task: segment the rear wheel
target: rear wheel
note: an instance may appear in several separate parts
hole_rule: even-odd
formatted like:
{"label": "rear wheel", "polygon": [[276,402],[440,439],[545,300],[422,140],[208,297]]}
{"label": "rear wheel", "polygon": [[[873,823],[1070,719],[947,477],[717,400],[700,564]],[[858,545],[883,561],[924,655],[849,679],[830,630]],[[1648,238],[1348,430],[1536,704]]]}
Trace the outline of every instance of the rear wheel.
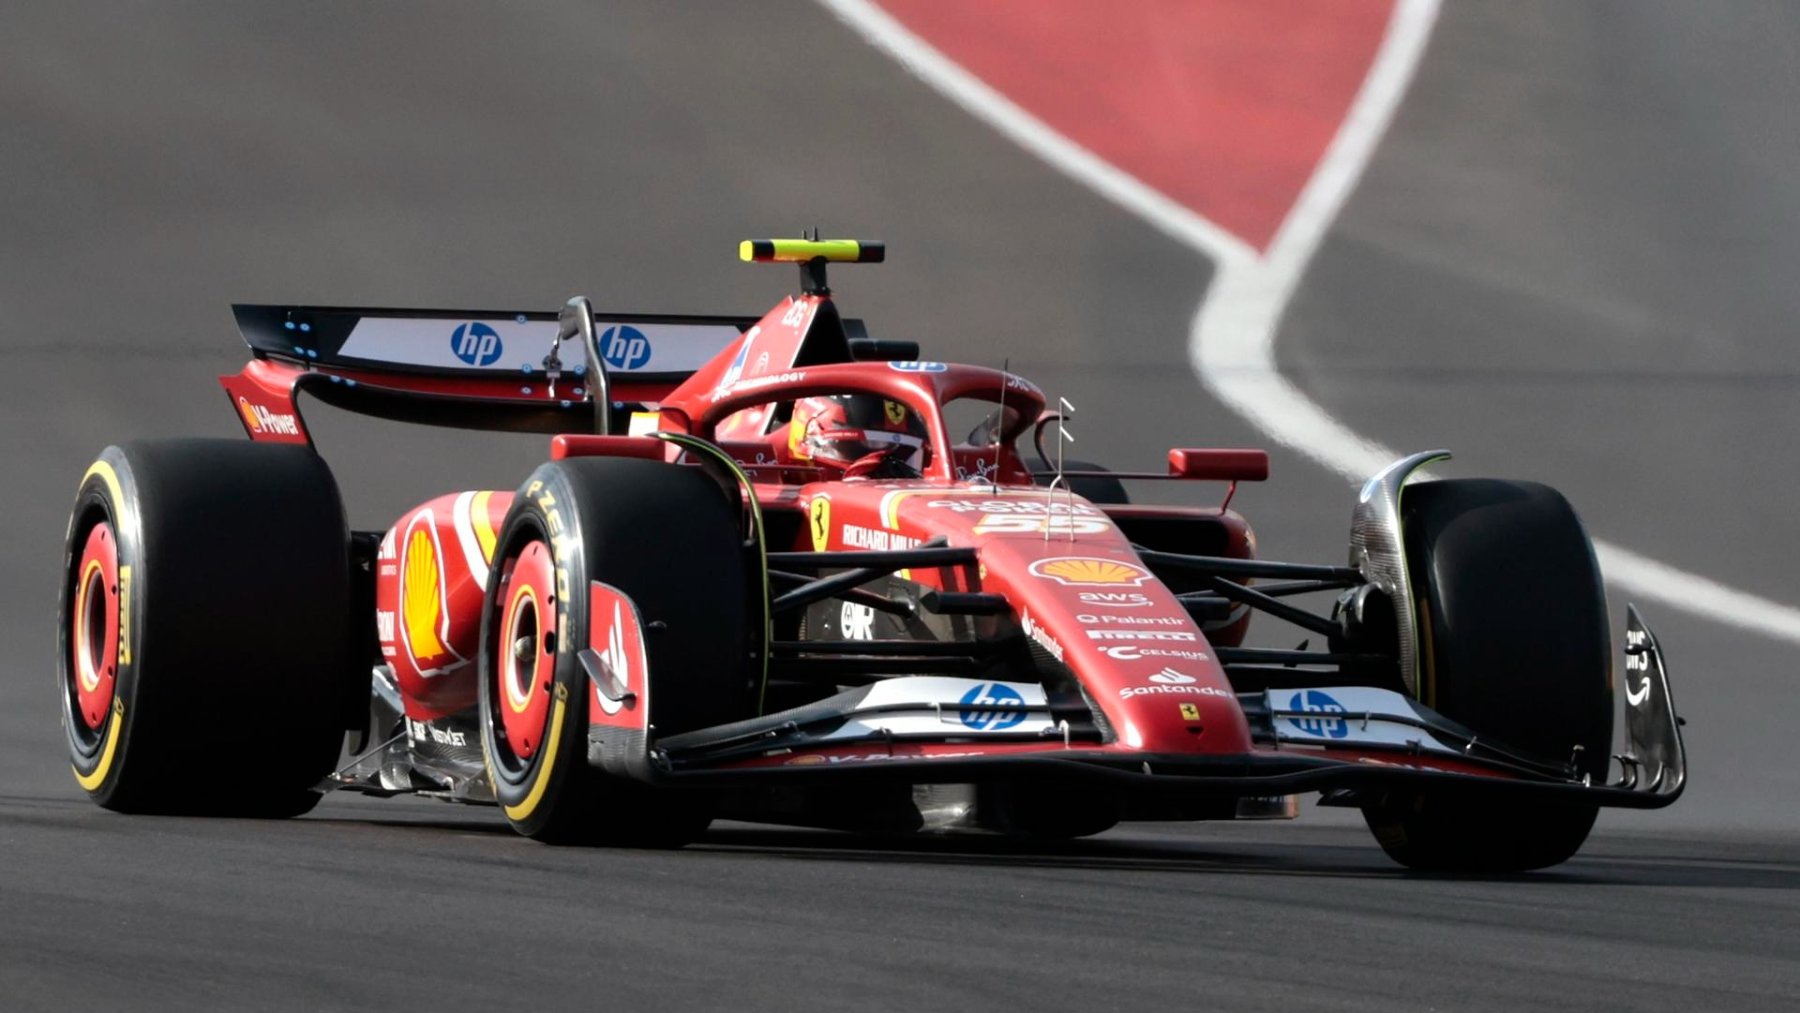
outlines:
{"label": "rear wheel", "polygon": [[[1610,644],[1603,584],[1588,535],[1567,500],[1554,490],[1536,483],[1475,479],[1423,483],[1405,488],[1402,517],[1420,630],[1419,698],[1429,707],[1483,735],[1549,763],[1571,762],[1578,773],[1600,780],[1606,775],[1612,736],[1613,705]],[[1596,817],[1596,806],[1395,794],[1363,812],[1387,854],[1412,868],[1473,871],[1519,871],[1559,864],[1580,849]]]}
{"label": "rear wheel", "polygon": [[109,447],[83,477],[68,533],[59,624],[59,685],[68,750],[78,783],[100,805],[120,811],[289,816],[308,811],[321,797],[310,789],[331,770],[344,730],[339,705],[357,668],[351,647],[349,539],[336,486],[327,467],[310,448],[211,440],[170,440]]}
{"label": "rear wheel", "polygon": [[[595,581],[620,590],[634,603],[644,628],[651,720],[659,737],[750,717],[753,705],[748,663],[745,555],[735,505],[700,469],[633,459],[587,458],[540,466],[517,498],[502,530],[482,628],[480,709],[483,743],[498,800],[515,830],[544,842],[679,846],[701,833],[711,820],[710,798],[701,793],[655,788],[596,769],[588,763],[588,708],[595,694],[576,654],[609,634],[614,618],[589,614]],[[623,688],[642,693],[645,688],[630,682]]]}

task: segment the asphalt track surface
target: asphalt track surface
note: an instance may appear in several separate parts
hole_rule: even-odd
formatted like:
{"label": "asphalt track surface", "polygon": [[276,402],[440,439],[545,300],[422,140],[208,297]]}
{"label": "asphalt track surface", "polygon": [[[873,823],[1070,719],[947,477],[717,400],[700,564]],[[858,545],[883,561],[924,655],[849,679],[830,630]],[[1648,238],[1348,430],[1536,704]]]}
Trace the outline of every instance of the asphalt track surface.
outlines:
{"label": "asphalt track surface", "polygon": [[[736,239],[808,226],[889,240],[893,263],[838,273],[844,307],[947,358],[1011,363],[1082,407],[1081,448],[1118,465],[1147,465],[1169,444],[1254,445],[1258,435],[1201,394],[1185,366],[1185,333],[1209,266],[992,135],[808,4],[481,7],[150,8],[36,4],[0,14],[0,460],[5,463],[0,702],[0,1009],[677,1008],[1800,1009],[1800,784],[1786,748],[1795,718],[1791,648],[1670,612],[1651,616],[1669,650],[1696,774],[1687,798],[1659,815],[1606,814],[1584,853],[1560,869],[1515,880],[1430,878],[1397,871],[1342,814],[1309,811],[1299,823],[1129,828],[1070,846],[1030,849],[966,840],[881,841],[730,825],[683,853],[546,849],[515,837],[484,809],[333,798],[294,823],[120,818],[83,802],[63,762],[51,688],[54,590],[68,494],[95,450],[121,437],[238,432],[212,377],[242,363],[226,306],[233,300],[545,308],[578,291],[621,309],[758,312],[791,280],[730,258]],[[1791,604],[1799,351],[1792,340],[1798,17],[1785,6],[1448,5],[1394,126],[1291,306],[1277,349],[1293,376],[1335,415],[1391,446],[1452,445],[1469,471],[1543,478],[1565,488],[1598,533],[1656,557]],[[358,524],[373,526],[438,488],[514,485],[543,448],[537,440],[386,428],[313,412]],[[1351,497],[1342,481],[1280,451],[1273,483],[1245,500],[1270,556],[1337,559]]]}

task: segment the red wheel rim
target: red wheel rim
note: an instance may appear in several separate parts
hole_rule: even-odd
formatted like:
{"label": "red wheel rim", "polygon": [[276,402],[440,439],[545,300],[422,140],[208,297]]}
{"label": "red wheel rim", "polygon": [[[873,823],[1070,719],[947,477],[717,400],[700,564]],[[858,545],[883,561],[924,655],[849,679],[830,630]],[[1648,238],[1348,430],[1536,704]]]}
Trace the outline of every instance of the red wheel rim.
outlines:
{"label": "red wheel rim", "polygon": [[529,760],[541,745],[547,728],[554,675],[555,615],[553,590],[555,578],[553,558],[543,541],[531,541],[513,562],[500,589],[501,632],[493,649],[499,653],[493,668],[496,681],[493,697],[509,750],[520,760]]}
{"label": "red wheel rim", "polygon": [[103,521],[90,530],[76,569],[75,599],[70,612],[70,673],[77,715],[89,730],[99,730],[106,722],[115,690],[120,629],[117,543],[109,524]]}

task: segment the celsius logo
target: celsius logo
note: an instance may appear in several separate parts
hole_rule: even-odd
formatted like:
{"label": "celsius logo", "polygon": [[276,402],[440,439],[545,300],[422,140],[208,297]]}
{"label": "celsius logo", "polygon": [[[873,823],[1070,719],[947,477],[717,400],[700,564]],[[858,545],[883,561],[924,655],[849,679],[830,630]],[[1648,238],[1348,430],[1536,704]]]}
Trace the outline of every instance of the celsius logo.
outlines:
{"label": "celsius logo", "polygon": [[1191,684],[1197,681],[1195,677],[1167,668],[1148,677],[1150,681],[1165,684]]}
{"label": "celsius logo", "polygon": [[646,336],[636,328],[622,324],[607,328],[602,333],[599,340],[602,357],[609,367],[624,370],[633,370],[646,364],[651,357],[651,346]]}
{"label": "celsius logo", "polygon": [[491,365],[501,357],[503,350],[501,338],[493,328],[480,322],[473,322],[458,326],[453,332],[450,339],[451,349],[458,359],[472,366],[483,367]]}
{"label": "celsius logo", "polygon": [[[1001,731],[1020,724],[1025,719],[1022,709],[1023,699],[1018,692],[1001,683],[982,683],[971,688],[960,699],[959,719],[964,726],[976,730]],[[995,710],[996,705],[1008,708],[1004,710]]]}
{"label": "celsius logo", "polygon": [[1327,693],[1319,690],[1304,690],[1295,693],[1290,699],[1288,710],[1292,713],[1286,718],[1292,726],[1304,734],[1318,737],[1345,738],[1349,732],[1348,723],[1342,718],[1344,707]]}

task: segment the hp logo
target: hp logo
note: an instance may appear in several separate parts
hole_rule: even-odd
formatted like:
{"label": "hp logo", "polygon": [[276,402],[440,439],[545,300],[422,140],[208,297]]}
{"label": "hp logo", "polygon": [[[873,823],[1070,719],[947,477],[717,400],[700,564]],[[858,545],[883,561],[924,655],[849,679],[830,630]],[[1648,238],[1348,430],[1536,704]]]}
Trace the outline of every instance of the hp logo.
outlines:
{"label": "hp logo", "polygon": [[[1022,709],[1023,699],[1017,691],[1000,683],[983,683],[971,688],[960,699],[959,719],[964,726],[976,730],[1001,731],[1020,724],[1025,716]],[[992,709],[997,705],[1009,707],[1005,710]]]}
{"label": "hp logo", "polygon": [[1344,707],[1327,693],[1317,690],[1304,690],[1294,694],[1289,702],[1288,710],[1317,716],[1308,717],[1290,716],[1286,718],[1292,726],[1304,734],[1318,737],[1345,738],[1349,733],[1348,723],[1343,719]]}
{"label": "hp logo", "polygon": [[450,342],[451,349],[458,359],[472,366],[483,367],[488,366],[500,359],[503,351],[503,343],[497,332],[488,325],[478,322],[472,322],[457,327],[451,335]]}
{"label": "hp logo", "polygon": [[651,356],[651,346],[645,335],[636,328],[626,325],[616,325],[606,329],[600,336],[599,341],[602,357],[609,366],[615,369],[632,370],[646,364]]}

